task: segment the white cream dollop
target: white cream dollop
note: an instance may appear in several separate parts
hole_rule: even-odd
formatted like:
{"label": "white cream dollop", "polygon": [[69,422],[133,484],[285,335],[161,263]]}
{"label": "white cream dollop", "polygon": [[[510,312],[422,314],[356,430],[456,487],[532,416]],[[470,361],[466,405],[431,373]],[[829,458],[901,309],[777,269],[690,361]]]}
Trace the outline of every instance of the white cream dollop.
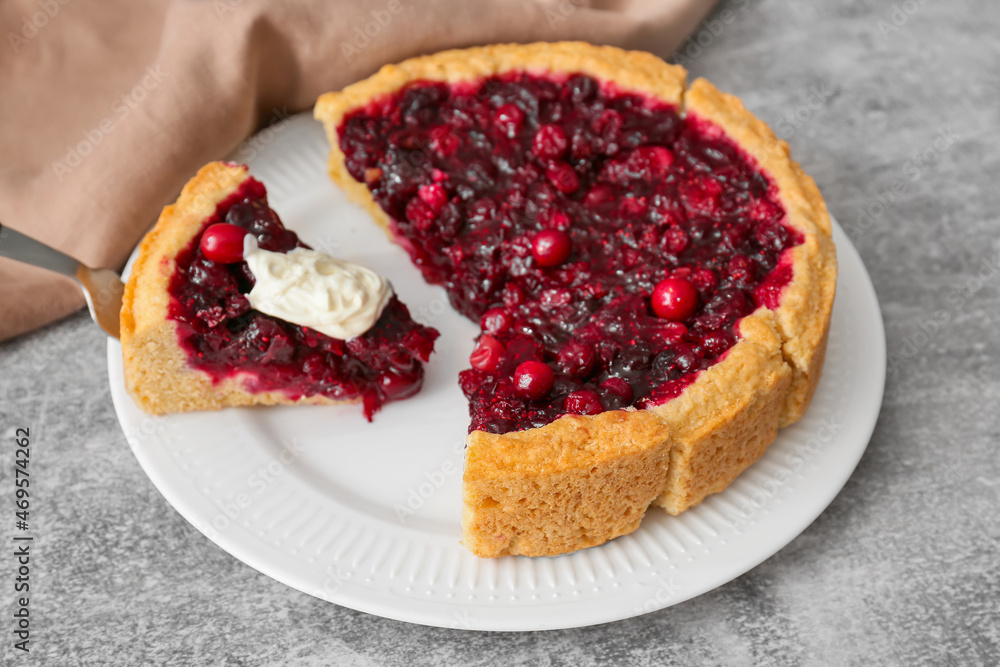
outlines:
{"label": "white cream dollop", "polygon": [[386,279],[367,268],[351,262],[337,259],[312,249],[296,248],[284,254],[260,249],[254,236],[248,233],[244,241],[244,258],[255,278],[255,285],[247,296],[252,308],[271,316],[315,330],[334,338],[347,339],[362,335],[376,323],[392,295],[391,287]]}

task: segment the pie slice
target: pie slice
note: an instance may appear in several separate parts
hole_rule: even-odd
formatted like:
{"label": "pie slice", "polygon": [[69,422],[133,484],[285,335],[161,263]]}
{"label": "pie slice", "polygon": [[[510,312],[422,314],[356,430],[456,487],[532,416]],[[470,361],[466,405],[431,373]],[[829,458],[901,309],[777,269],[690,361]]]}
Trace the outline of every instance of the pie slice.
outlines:
{"label": "pie slice", "polygon": [[724,488],[763,453],[781,427],[802,417],[820,378],[836,281],[836,262],[827,207],[814,183],[789,156],[788,146],[733,98],[701,79],[688,86],[685,71],[648,54],[580,43],[542,43],[448,51],[387,66],[370,78],[319,98],[314,115],[324,123],[331,145],[329,175],[406,250],[429,282],[444,285],[455,308],[481,325],[482,335],[459,381],[469,401],[471,421],[464,476],[464,543],[479,556],[560,554],[603,542],[635,530],[650,503],[676,515]]}
{"label": "pie slice", "polygon": [[[256,404],[320,404],[361,401],[368,419],[386,401],[409,397],[421,389],[424,362],[428,359],[439,332],[412,321],[406,306],[391,294],[373,326],[362,334],[342,340],[253,309],[247,296],[254,286],[256,277],[242,258],[243,236],[251,233],[261,249],[282,254],[304,246],[269,207],[264,186],[248,175],[246,166],[215,162],[204,167],[184,188],[177,202],[165,208],[153,230],[145,237],[125,289],[121,318],[121,338],[126,386],[142,410],[158,414]],[[237,254],[222,262],[209,245],[211,259],[205,254],[203,236],[215,223],[228,223],[236,234]]]}

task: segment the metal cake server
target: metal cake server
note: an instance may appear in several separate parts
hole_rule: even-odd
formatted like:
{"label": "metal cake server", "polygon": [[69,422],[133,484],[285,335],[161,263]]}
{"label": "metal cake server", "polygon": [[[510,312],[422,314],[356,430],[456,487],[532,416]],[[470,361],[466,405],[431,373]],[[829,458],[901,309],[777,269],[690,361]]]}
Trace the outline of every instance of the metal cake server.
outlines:
{"label": "metal cake server", "polygon": [[0,256],[5,257],[59,273],[75,279],[82,287],[92,319],[109,335],[117,339],[120,334],[120,314],[124,285],[117,272],[106,269],[91,269],[69,256],[10,228],[0,225]]}

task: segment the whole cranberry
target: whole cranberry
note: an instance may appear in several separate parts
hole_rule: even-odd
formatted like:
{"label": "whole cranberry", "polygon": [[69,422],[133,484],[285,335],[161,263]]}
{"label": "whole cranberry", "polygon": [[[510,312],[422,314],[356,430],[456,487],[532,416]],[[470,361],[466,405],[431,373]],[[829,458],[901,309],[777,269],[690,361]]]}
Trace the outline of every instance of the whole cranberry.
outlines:
{"label": "whole cranberry", "polygon": [[470,363],[475,369],[487,372],[495,371],[499,366],[502,360],[505,349],[504,345],[492,335],[488,334],[484,334],[480,339],[476,347],[470,356]]}
{"label": "whole cranberry", "polygon": [[539,220],[544,227],[553,228],[561,230],[567,230],[572,224],[571,220],[565,212],[557,209],[551,209],[543,212],[539,217]]}
{"label": "whole cranberry", "polygon": [[523,288],[516,282],[507,282],[504,286],[502,294],[504,305],[510,308],[517,306],[523,303],[525,299],[525,293]]}
{"label": "whole cranberry", "polygon": [[586,378],[593,370],[598,356],[593,346],[578,340],[571,340],[559,350],[557,357],[558,367],[566,374],[577,379]]}
{"label": "whole cranberry", "polygon": [[415,196],[408,203],[405,210],[407,220],[414,224],[416,228],[422,231],[426,231],[431,228],[437,216],[438,212],[420,196]]}
{"label": "whole cranberry", "polygon": [[718,278],[713,270],[706,268],[699,268],[692,273],[690,279],[693,285],[699,290],[709,292],[715,289],[718,284]]}
{"label": "whole cranberry", "polygon": [[570,413],[584,415],[593,415],[598,414],[605,409],[598,394],[591,390],[582,389],[572,392],[566,397],[564,406],[566,411]]}
{"label": "whole cranberry", "polygon": [[524,117],[524,112],[516,104],[508,103],[500,106],[496,111],[494,115],[494,124],[501,133],[508,138],[513,139],[523,123]]}
{"label": "whole cranberry", "polygon": [[378,377],[376,381],[380,391],[386,400],[394,400],[408,397],[416,393],[419,389],[422,383],[422,376],[418,373],[401,373],[394,370],[387,370]]}
{"label": "whole cranberry", "polygon": [[618,377],[610,377],[601,383],[601,388],[619,397],[626,405],[631,404],[634,399],[634,391],[631,385],[625,379]]}
{"label": "whole cranberry", "polygon": [[446,157],[451,155],[459,148],[460,140],[452,133],[450,129],[444,126],[440,126],[433,128],[430,132],[430,143],[433,150],[439,154]]}
{"label": "whole cranberry", "polygon": [[554,374],[550,367],[541,361],[525,361],[516,368],[513,378],[515,392],[523,398],[530,400],[538,400],[544,398],[551,390],[554,384]]}
{"label": "whole cranberry", "polygon": [[532,144],[532,150],[536,156],[543,158],[558,158],[564,153],[568,145],[568,141],[565,132],[561,127],[553,125],[542,125],[535,134]]}
{"label": "whole cranberry", "polygon": [[692,314],[698,305],[698,295],[696,290],[689,280],[682,278],[668,278],[659,282],[654,288],[651,299],[653,309],[658,317],[674,321],[684,320]]}
{"label": "whole cranberry", "polygon": [[563,264],[570,256],[572,249],[571,237],[565,231],[550,228],[537,233],[532,241],[532,254],[537,264],[544,267],[551,267]]}
{"label": "whole cranberry", "polygon": [[734,342],[733,336],[725,331],[716,331],[706,334],[702,339],[702,346],[711,358],[717,357],[730,348]]}
{"label": "whole cranberry", "polygon": [[583,202],[588,207],[596,207],[613,202],[615,198],[615,192],[609,184],[601,183],[597,183],[585,194]]}
{"label": "whole cranberry", "polygon": [[668,345],[681,342],[686,334],[688,334],[688,329],[686,325],[680,322],[668,321],[654,331],[654,338],[663,344]]}
{"label": "whole cranberry", "polygon": [[674,346],[675,357],[674,361],[677,367],[683,372],[687,372],[693,369],[699,363],[699,357],[692,348],[682,343]]}
{"label": "whole cranberry", "polygon": [[696,215],[711,216],[719,214],[720,208],[720,197],[722,190],[720,183],[710,176],[706,175],[695,176],[679,185],[679,192],[681,200],[688,212]]}
{"label": "whole cranberry", "polygon": [[605,142],[614,142],[619,138],[624,121],[622,115],[617,111],[613,109],[606,109],[599,117],[592,122],[593,129],[599,134],[601,139]]}
{"label": "whole cranberry", "polygon": [[674,161],[674,156],[672,152],[661,146],[642,146],[632,152],[626,162],[629,171],[636,174],[648,182],[657,182],[661,181]]}
{"label": "whole cranberry", "polygon": [[646,210],[649,208],[645,197],[627,196],[620,201],[619,208],[619,214],[623,217],[639,217],[645,214]]}
{"label": "whole cranberry", "polygon": [[750,206],[749,214],[751,219],[755,222],[760,223],[766,223],[778,219],[783,213],[781,207],[777,204],[766,199],[757,199]]}
{"label": "whole cranberry", "polygon": [[662,241],[664,247],[670,254],[680,254],[689,246],[689,237],[687,233],[679,227],[670,227],[664,233]]}
{"label": "whole cranberry", "polygon": [[548,164],[546,168],[546,175],[550,183],[559,191],[567,194],[576,191],[579,187],[579,178],[572,166],[565,162],[557,160]]}
{"label": "whole cranberry", "polygon": [[203,234],[200,241],[200,247],[205,257],[214,262],[226,264],[234,263],[243,261],[244,238],[248,232],[243,228],[236,225],[225,223],[217,223],[208,227]]}
{"label": "whole cranberry", "polygon": [[501,333],[508,330],[512,323],[512,318],[503,308],[491,308],[482,315],[480,325],[482,330],[490,334],[494,334]]}
{"label": "whole cranberry", "polygon": [[448,196],[444,188],[440,183],[433,183],[418,187],[418,196],[432,208],[436,212],[440,211],[448,201]]}
{"label": "whole cranberry", "polygon": [[467,399],[471,398],[481,386],[481,379],[475,371],[470,369],[459,372],[459,385],[463,393]]}

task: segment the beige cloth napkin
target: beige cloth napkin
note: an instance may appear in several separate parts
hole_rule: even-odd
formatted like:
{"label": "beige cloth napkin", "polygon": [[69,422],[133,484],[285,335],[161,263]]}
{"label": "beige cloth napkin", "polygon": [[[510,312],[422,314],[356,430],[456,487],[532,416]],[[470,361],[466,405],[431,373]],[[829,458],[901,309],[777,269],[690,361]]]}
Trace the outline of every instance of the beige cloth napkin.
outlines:
{"label": "beige cloth napkin", "polygon": [[[90,266],[120,268],[134,246],[197,168],[232,151],[240,142],[276,116],[310,109],[318,95],[369,75],[385,63],[453,47],[490,43],[573,39],[645,49],[666,57],[716,4],[713,0],[196,0],[2,0],[0,14],[0,222],[70,254]],[[0,341],[73,313],[84,304],[80,290],[69,279],[0,258]]]}

